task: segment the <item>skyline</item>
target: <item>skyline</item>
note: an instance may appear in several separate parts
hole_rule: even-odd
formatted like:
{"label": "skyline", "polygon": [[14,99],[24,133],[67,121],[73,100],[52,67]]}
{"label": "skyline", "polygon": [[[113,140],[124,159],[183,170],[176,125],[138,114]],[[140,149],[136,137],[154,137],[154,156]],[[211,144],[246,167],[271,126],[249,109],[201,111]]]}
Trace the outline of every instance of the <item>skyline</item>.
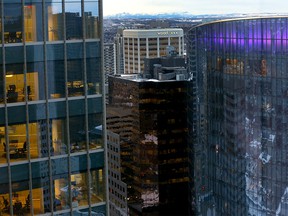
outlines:
{"label": "skyline", "polygon": [[104,16],[114,15],[116,14],[123,13],[138,14],[136,13],[147,14],[170,13],[176,12],[180,12],[198,15],[205,14],[218,14],[241,13],[277,13],[281,14],[283,13],[287,13],[288,2],[283,0],[276,1],[268,0],[257,0],[253,1],[247,0],[220,0],[216,1],[208,0],[204,0],[200,1],[192,0],[188,2],[187,0],[178,0],[177,2],[173,0],[132,0],[134,1],[121,0],[116,2],[115,0],[104,0],[103,3],[103,10]]}

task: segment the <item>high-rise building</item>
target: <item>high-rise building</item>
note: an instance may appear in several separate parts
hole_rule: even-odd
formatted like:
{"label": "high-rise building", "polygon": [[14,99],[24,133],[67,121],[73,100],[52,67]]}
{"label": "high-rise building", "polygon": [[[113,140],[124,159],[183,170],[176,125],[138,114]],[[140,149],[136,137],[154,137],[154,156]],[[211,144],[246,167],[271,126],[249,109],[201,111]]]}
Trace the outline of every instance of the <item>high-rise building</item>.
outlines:
{"label": "high-rise building", "polygon": [[248,18],[217,21],[200,25],[195,27],[189,31],[188,42],[189,70],[191,74],[193,103],[189,108],[191,113],[188,119],[192,125],[190,138],[194,141],[191,146],[191,178],[193,182],[191,189],[192,195],[190,200],[200,215],[262,215],[287,215],[287,196],[288,176],[287,162],[288,154],[287,139],[288,121],[287,117],[288,89],[288,55],[287,51],[288,41],[288,17],[277,17]]}
{"label": "high-rise building", "polygon": [[167,46],[174,47],[175,51],[179,57],[184,55],[184,39],[183,30],[179,28],[169,28],[167,29],[125,29],[123,32],[123,44],[124,72],[125,74],[138,73],[143,73],[144,67],[144,58],[153,58],[157,57],[166,56],[166,50]]}
{"label": "high-rise building", "polygon": [[[107,129],[120,134],[120,152],[121,158],[122,181],[127,184],[127,200],[130,215],[177,215],[188,215],[188,170],[187,135],[188,131],[187,122],[187,86],[189,82],[186,80],[175,80],[180,71],[176,66],[170,69],[158,67],[157,72],[161,72],[161,79],[150,77],[154,79],[141,78],[137,75],[125,75],[109,77],[109,105],[107,105]],[[160,73],[154,73],[158,76]],[[167,72],[167,76],[163,75]]]}
{"label": "high-rise building", "polygon": [[0,18],[1,22],[0,67],[0,138],[1,145],[0,152],[0,215],[72,215],[91,214],[96,211],[99,215],[109,214],[106,201],[107,189],[104,147],[106,141],[105,130],[100,134],[95,132],[96,128],[105,124],[105,104],[102,95],[104,84],[102,74],[103,63],[102,52],[103,45],[102,38],[102,1],[52,1],[32,0],[28,1],[12,0],[2,0]]}
{"label": "high-rise building", "polygon": [[118,27],[116,36],[114,37],[115,53],[115,74],[123,74],[124,72],[124,65],[123,42],[123,28],[119,28]]}
{"label": "high-rise building", "polygon": [[108,167],[109,197],[110,216],[126,216],[130,214],[128,214],[127,195],[127,184],[122,181],[121,172],[121,159],[120,140],[120,136],[117,134],[110,131],[107,131],[107,141]]}
{"label": "high-rise building", "polygon": [[114,47],[115,47],[114,43],[105,43],[104,46],[104,66],[105,82],[107,85],[108,81],[108,75],[112,75],[116,73],[115,63],[116,58],[115,57],[115,51]]}

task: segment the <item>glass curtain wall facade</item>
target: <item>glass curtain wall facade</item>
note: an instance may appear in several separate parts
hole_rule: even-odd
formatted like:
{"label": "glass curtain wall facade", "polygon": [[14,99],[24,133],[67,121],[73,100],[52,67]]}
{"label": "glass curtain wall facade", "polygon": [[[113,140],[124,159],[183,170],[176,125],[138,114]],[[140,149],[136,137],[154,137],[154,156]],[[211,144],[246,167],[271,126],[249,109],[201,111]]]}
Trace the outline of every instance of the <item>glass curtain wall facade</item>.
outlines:
{"label": "glass curtain wall facade", "polygon": [[0,58],[0,194],[0,215],[25,215],[58,214],[65,215],[76,214],[80,211],[87,212],[100,212],[105,213],[106,197],[104,154],[104,136],[98,132],[96,126],[103,125],[102,70],[102,38],[102,2],[94,0],[3,0],[0,4],[0,27],[1,31]]}
{"label": "glass curtain wall facade", "polygon": [[[121,180],[127,184],[127,201],[130,215],[187,215],[188,211],[188,179],[187,128],[187,107],[186,92],[188,81],[163,81],[155,82],[143,79],[133,79],[109,76],[109,106],[107,106],[107,113],[111,113],[109,123],[107,121],[107,126],[109,130],[120,133],[121,141],[120,147],[121,153]],[[117,124],[117,120],[123,124]],[[113,169],[108,172],[112,173]]]}
{"label": "glass curtain wall facade", "polygon": [[191,171],[191,177],[194,183],[191,189],[193,195],[191,199],[197,212],[205,215],[211,213],[219,215],[287,215],[288,171],[287,163],[288,159],[287,135],[288,125],[287,112],[288,94],[288,17],[271,17],[270,18],[240,19],[215,22],[198,26],[189,31],[189,70],[191,74],[192,86],[191,96],[194,102],[190,107],[191,112],[190,121],[193,125],[191,138],[193,145],[191,145]]}

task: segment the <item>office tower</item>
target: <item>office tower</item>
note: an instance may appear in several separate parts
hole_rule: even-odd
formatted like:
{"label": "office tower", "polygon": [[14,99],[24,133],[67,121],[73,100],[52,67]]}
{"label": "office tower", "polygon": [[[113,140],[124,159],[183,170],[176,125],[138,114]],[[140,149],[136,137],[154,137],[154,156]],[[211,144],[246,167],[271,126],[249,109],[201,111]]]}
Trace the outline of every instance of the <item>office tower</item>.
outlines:
{"label": "office tower", "polygon": [[108,169],[109,195],[109,199],[110,215],[113,216],[127,216],[128,214],[127,195],[127,184],[122,181],[121,172],[121,166],[120,143],[120,136],[117,134],[110,131],[107,131],[107,137],[108,165]]}
{"label": "office tower", "polygon": [[[130,215],[188,215],[188,178],[187,129],[187,93],[186,91],[188,83],[186,80],[176,81],[176,75],[179,71],[174,71],[174,77],[165,80],[163,75],[161,80],[156,78],[150,79],[140,78],[139,75],[125,75],[109,77],[109,104],[107,107],[107,129],[123,135],[123,139],[120,134],[120,151],[121,159],[122,181],[127,184],[127,200]],[[173,73],[162,68],[161,74],[166,72]]]}
{"label": "office tower", "polygon": [[116,58],[115,57],[115,51],[114,46],[116,46],[112,43],[105,43],[104,46],[104,69],[105,79],[105,83],[108,83],[108,75],[112,75],[116,73],[115,62]]}
{"label": "office tower", "polygon": [[101,125],[105,125],[105,106],[102,95],[103,90],[102,63],[102,1],[52,1],[32,0],[28,1],[12,0],[3,0],[1,4],[1,19],[0,78],[0,173],[0,215],[72,215],[91,214],[96,211],[99,215],[109,214],[106,210],[106,172],[104,150],[106,136],[95,132],[95,128]]}
{"label": "office tower", "polygon": [[197,196],[190,200],[201,215],[208,215],[214,212],[219,215],[287,215],[287,159],[288,155],[287,140],[287,101],[287,76],[287,56],[288,17],[277,17],[248,18],[218,21],[197,26],[190,30],[188,35],[189,41],[189,69],[193,86],[192,96],[194,102],[188,110],[193,110],[188,118],[193,125],[191,132],[195,133],[191,147],[191,158],[195,159],[191,169],[191,177],[195,182],[191,191]]}
{"label": "office tower", "polygon": [[123,51],[124,53],[123,46],[123,28],[119,28],[118,27],[116,36],[114,37],[115,51],[115,60],[116,74],[123,74],[124,72],[124,56]]}
{"label": "office tower", "polygon": [[144,58],[151,58],[165,56],[166,54],[166,46],[174,46],[175,50],[179,56],[183,56],[184,50],[184,41],[183,30],[178,28],[172,29],[126,29],[123,31],[124,67],[124,74],[139,73],[143,73],[144,67]]}

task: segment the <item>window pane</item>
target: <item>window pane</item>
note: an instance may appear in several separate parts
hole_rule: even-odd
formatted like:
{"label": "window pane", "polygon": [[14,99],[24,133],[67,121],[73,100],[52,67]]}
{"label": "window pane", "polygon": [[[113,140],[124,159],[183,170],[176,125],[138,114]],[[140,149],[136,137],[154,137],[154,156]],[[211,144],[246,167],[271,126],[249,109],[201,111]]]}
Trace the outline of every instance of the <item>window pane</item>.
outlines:
{"label": "window pane", "polygon": [[71,97],[76,96],[80,96],[84,95],[84,90],[83,71],[83,61],[79,59],[80,60],[71,60],[67,61],[67,66],[68,80],[67,84],[68,90],[68,96]]}
{"label": "window pane", "polygon": [[56,155],[67,154],[68,152],[67,142],[66,135],[66,120],[64,119],[53,119],[52,122],[52,137],[53,143],[54,155]]}
{"label": "window pane", "polygon": [[86,2],[84,3],[85,17],[86,33],[86,37],[87,39],[92,38],[99,38],[99,17],[98,6],[98,2]]}
{"label": "window pane", "polygon": [[92,114],[88,116],[89,130],[89,149],[98,149],[103,147],[102,138],[102,117],[99,113],[99,115]]}
{"label": "window pane", "polygon": [[[27,88],[26,92],[27,92],[27,97],[28,101],[42,100],[45,99],[44,76],[44,63],[42,62],[36,62],[38,61],[31,63],[27,63],[27,77],[26,75]],[[25,94],[24,89],[25,89],[23,86],[23,94],[24,92]],[[24,94],[23,95],[24,98]]]}
{"label": "window pane", "polygon": [[72,207],[75,208],[79,206],[84,206],[88,205],[88,188],[89,188],[87,183],[88,181],[88,177],[87,173],[81,173],[77,174],[71,175],[71,181],[72,187],[71,185],[72,199]]}
{"label": "window pane", "polygon": [[61,1],[57,0],[52,0],[52,1],[48,3],[46,1],[46,10],[45,8],[47,15],[46,13],[47,21],[47,27],[48,37],[47,37],[49,41],[63,40],[63,16],[62,5]]}
{"label": "window pane", "polygon": [[69,130],[70,128],[70,141],[71,145],[70,150],[71,148],[71,153],[75,152],[84,151],[86,150],[86,143],[85,124],[85,116],[80,116],[78,117],[71,117],[69,118],[70,124]]}
{"label": "window pane", "polygon": [[105,191],[104,170],[102,169],[99,170],[91,171],[91,187],[92,185],[91,194],[91,203],[94,204],[99,202],[103,202],[105,199]]}
{"label": "window pane", "polygon": [[20,164],[22,165],[13,166],[11,167],[12,179],[12,199],[13,211],[14,215],[22,215],[25,213],[29,213],[30,209],[29,204],[29,200],[27,203],[27,197],[29,197],[29,183],[28,185],[29,179],[28,169],[29,170],[28,164]]}
{"label": "window pane", "polygon": [[69,205],[69,194],[68,179],[66,178],[60,178],[62,179],[58,179],[54,180],[55,194],[55,199],[54,203],[56,211],[57,211],[70,208]]}
{"label": "window pane", "polygon": [[35,162],[31,164],[32,166],[32,176],[33,179],[32,184],[32,196],[33,210],[34,214],[42,214],[45,212],[51,212],[51,196],[49,176],[49,170],[48,161],[44,161],[42,162]]}
{"label": "window pane", "polygon": [[74,2],[65,2],[65,7],[66,27],[66,39],[69,40],[81,39],[83,38],[82,23],[81,4],[81,1],[76,1]]}
{"label": "window pane", "polygon": [[24,12],[24,22],[26,42],[43,41],[43,32],[42,28],[43,24],[42,17],[42,3],[32,3],[32,1],[25,1]]}
{"label": "window pane", "polygon": [[18,3],[4,3],[4,37],[5,43],[17,43],[22,42],[22,34],[23,30],[22,21],[22,15],[21,4],[20,2]]}
{"label": "window pane", "polygon": [[64,65],[64,61],[62,60],[58,60],[60,61],[49,61],[47,62],[48,82],[48,87],[49,97],[52,98],[61,98],[65,97],[65,80]]}

